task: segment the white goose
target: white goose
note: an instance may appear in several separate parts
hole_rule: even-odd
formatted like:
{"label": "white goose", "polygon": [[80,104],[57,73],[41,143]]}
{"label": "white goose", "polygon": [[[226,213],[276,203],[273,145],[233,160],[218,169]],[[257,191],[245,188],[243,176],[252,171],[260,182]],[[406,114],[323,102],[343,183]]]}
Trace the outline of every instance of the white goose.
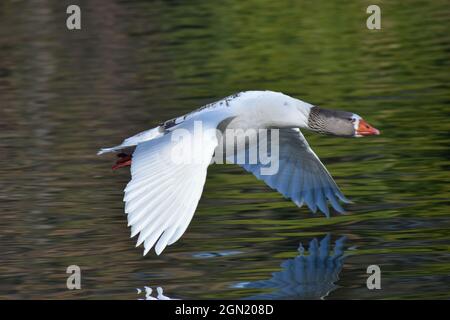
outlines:
{"label": "white goose", "polygon": [[[379,135],[379,131],[368,124],[358,115],[348,112],[323,109],[281,93],[269,91],[248,91],[236,94],[205,106],[181,117],[166,121],[157,127],[140,133],[126,139],[118,146],[101,149],[98,154],[117,152],[119,159],[113,169],[131,165],[131,180],[125,188],[124,202],[132,237],[139,234],[137,246],[144,243],[144,256],[156,243],[155,252],[159,255],[165,247],[174,243],[181,237],[189,225],[201,196],[207,173],[207,169],[215,152],[223,151],[222,138],[218,133],[227,130],[246,129],[279,129],[278,159],[279,169],[272,174],[262,174],[262,170],[268,166],[263,161],[238,163],[245,169],[291,200],[300,207],[305,203],[314,213],[318,209],[329,217],[328,201],[337,212],[344,212],[338,201],[348,202],[337,186],[325,167],[310,147],[299,129],[303,128],[320,133],[350,137],[359,137],[371,135]],[[174,161],[174,154],[179,154],[180,144],[182,148],[190,146],[189,161]],[[249,141],[244,149],[234,150],[239,154],[267,142],[259,134],[257,143]],[[180,139],[180,132],[193,133],[201,122],[202,134],[192,134],[192,139]],[[235,158],[226,155],[227,162],[235,162]]]}

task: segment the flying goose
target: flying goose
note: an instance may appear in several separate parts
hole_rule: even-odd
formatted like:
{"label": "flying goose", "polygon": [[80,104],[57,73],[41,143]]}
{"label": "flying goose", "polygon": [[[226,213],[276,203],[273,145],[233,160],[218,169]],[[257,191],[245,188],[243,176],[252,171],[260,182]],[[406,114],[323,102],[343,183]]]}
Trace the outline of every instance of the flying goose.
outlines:
{"label": "flying goose", "polygon": [[[306,141],[299,129],[306,129],[319,133],[345,137],[360,137],[381,134],[378,130],[372,127],[358,115],[350,112],[331,110],[318,107],[281,93],[270,91],[248,91],[235,94],[200,108],[183,116],[169,120],[154,128],[137,134],[124,140],[119,146],[101,149],[98,154],[117,152],[118,159],[113,169],[131,165],[131,179],[124,191],[125,210],[131,231],[131,238],[139,234],[136,247],[144,243],[144,256],[156,243],[155,250],[157,255],[180,238],[188,227],[200,199],[205,181],[208,167],[216,153],[223,153],[225,136],[219,134],[231,131],[257,130],[257,140],[247,139],[244,147],[235,146],[233,155],[225,154],[225,161],[238,164],[300,207],[305,203],[313,213],[319,210],[329,217],[328,202],[339,213],[345,212],[338,201],[349,202],[340,191],[330,174]],[[259,148],[265,145],[269,156],[277,151],[277,170],[267,173],[262,172],[272,164],[263,161],[261,157],[249,161],[248,152]],[[235,157],[245,153],[244,158],[247,162],[237,162]],[[275,144],[271,146],[272,140],[272,136],[279,136]],[[271,134],[263,135],[265,129],[270,129]],[[186,139],[186,133],[191,133],[190,137]],[[199,127],[201,134],[196,134]]]}

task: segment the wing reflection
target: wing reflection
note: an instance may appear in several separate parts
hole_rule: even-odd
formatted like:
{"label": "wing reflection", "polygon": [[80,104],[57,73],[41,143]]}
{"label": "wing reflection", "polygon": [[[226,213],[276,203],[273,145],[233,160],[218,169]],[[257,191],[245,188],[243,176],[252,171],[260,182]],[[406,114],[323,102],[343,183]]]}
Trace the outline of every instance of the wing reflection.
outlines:
{"label": "wing reflection", "polygon": [[346,238],[342,237],[335,241],[333,252],[330,252],[330,235],[328,234],[319,242],[315,237],[309,244],[308,255],[305,254],[305,250],[301,243],[298,249],[299,255],[293,259],[286,260],[281,264],[282,270],[278,272],[274,272],[271,279],[252,282],[244,282],[233,287],[245,288],[271,288],[276,290],[274,292],[255,295],[243,299],[322,299],[338,287],[335,283],[339,280],[339,274],[342,270],[344,255],[344,243]]}
{"label": "wing reflection", "polygon": [[[145,298],[138,298],[138,300],[178,300],[180,299],[171,298],[165,295],[164,295],[162,287],[157,287],[156,289],[156,293],[153,297],[152,294],[155,291],[150,287],[146,286],[144,287],[145,291]],[[143,291],[139,288],[135,288],[137,289],[137,293],[139,296],[142,292]]]}

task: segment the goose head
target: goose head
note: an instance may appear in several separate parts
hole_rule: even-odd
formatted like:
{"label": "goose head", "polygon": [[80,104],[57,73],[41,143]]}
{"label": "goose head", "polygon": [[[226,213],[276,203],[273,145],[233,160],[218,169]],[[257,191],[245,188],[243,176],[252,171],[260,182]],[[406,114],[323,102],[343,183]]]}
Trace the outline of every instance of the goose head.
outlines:
{"label": "goose head", "polygon": [[308,129],[320,133],[345,137],[361,137],[373,135],[379,135],[380,131],[369,124],[357,114],[345,111],[333,110],[329,110],[315,106],[310,109],[310,112],[308,118]]}

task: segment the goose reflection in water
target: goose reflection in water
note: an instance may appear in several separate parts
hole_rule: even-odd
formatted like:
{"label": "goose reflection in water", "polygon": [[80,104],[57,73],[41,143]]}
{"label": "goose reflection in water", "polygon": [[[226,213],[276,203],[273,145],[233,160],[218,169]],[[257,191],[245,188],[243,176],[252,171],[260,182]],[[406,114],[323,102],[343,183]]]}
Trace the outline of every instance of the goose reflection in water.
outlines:
{"label": "goose reflection in water", "polygon": [[271,279],[251,282],[243,282],[233,286],[236,288],[260,288],[275,289],[274,292],[255,295],[243,299],[273,299],[277,300],[310,299],[322,299],[338,287],[335,283],[339,280],[339,274],[342,270],[344,255],[344,243],[346,238],[342,237],[335,241],[333,252],[330,252],[330,236],[328,233],[320,242],[315,238],[310,241],[309,246],[308,255],[305,254],[305,250],[301,243],[298,249],[299,255],[295,258],[286,260],[281,264],[282,270],[278,272],[274,272]]}
{"label": "goose reflection in water", "polygon": [[[251,282],[241,282],[233,286],[233,288],[275,289],[270,293],[265,293],[243,298],[248,300],[261,299],[288,300],[311,299],[322,299],[338,287],[335,283],[339,280],[339,275],[342,269],[344,257],[344,245],[346,238],[342,237],[335,241],[333,250],[330,249],[330,236],[329,234],[319,241],[315,238],[309,242],[308,254],[305,254],[305,250],[301,242],[298,249],[299,255],[292,259],[287,259],[281,263],[282,270],[278,272],[274,272],[271,279]],[[164,295],[161,287],[157,287],[157,294],[152,296],[153,289],[149,287],[145,287],[145,299],[141,298],[138,300],[178,300]],[[137,289],[139,294],[142,293],[141,289]]]}

